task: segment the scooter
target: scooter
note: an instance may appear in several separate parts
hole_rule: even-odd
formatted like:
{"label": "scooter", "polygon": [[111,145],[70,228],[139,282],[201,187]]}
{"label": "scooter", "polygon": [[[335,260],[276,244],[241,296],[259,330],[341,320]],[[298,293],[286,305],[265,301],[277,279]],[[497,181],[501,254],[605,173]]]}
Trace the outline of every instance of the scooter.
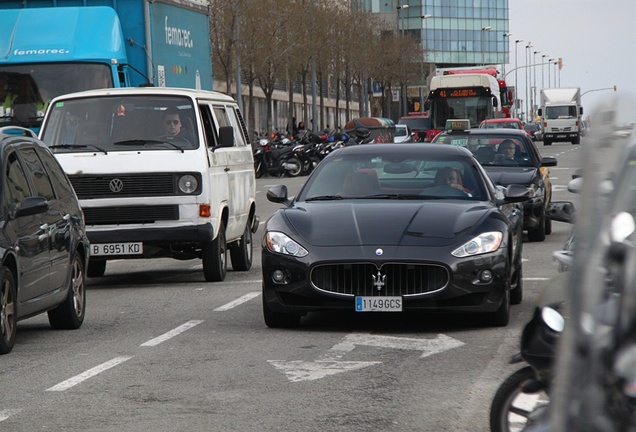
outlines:
{"label": "scooter", "polygon": [[[511,357],[510,363],[527,363],[524,367],[511,374],[499,387],[492,401],[490,411],[490,424],[491,432],[508,432],[535,427],[545,420],[549,402],[550,387],[553,375],[553,362],[556,356],[557,342],[565,324],[564,314],[566,294],[565,290],[568,273],[561,269],[568,266],[571,259],[570,251],[562,250],[553,253],[560,266],[560,274],[551,280],[541,293],[541,298],[530,321],[525,325],[521,336],[520,351]],[[560,222],[573,223],[576,210],[570,201],[551,202],[546,212],[546,217]]]}

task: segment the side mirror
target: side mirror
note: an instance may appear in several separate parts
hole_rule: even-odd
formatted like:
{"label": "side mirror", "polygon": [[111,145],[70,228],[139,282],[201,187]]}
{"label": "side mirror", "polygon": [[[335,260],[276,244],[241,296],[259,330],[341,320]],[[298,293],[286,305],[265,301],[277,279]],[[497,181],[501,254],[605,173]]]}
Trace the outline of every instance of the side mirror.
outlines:
{"label": "side mirror", "polygon": [[15,213],[15,217],[18,217],[43,213],[47,211],[49,207],[46,198],[41,196],[31,197],[25,198],[20,206]]}
{"label": "side mirror", "polygon": [[219,147],[234,147],[234,131],[233,127],[229,126],[221,126],[219,129]]}
{"label": "side mirror", "polygon": [[288,197],[288,189],[286,185],[275,185],[268,190],[266,194],[267,200],[274,203],[283,204],[287,206],[292,202]]}
{"label": "side mirror", "polygon": [[542,108],[539,108],[537,112],[538,116],[541,117],[543,116],[542,112]]}
{"label": "side mirror", "polygon": [[542,157],[541,162],[541,166],[557,166],[557,160],[555,157],[549,156],[545,156],[547,157]]}

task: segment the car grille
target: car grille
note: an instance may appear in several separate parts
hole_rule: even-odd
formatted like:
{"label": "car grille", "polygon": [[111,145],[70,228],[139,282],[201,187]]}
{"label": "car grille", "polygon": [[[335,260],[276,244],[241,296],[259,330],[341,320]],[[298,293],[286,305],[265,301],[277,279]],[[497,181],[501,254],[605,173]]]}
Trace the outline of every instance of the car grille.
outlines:
{"label": "car grille", "polygon": [[312,270],[310,278],[313,285],[320,290],[339,294],[361,296],[403,296],[423,294],[437,291],[445,287],[449,282],[449,273],[443,266],[426,264],[419,264],[385,263],[379,269],[374,263],[353,263],[351,264],[335,264],[319,265]]}
{"label": "car grille", "polygon": [[[150,175],[146,174],[140,175],[115,175],[93,176],[85,176],[71,175],[69,178],[76,193],[79,199],[93,199],[97,198],[130,197],[171,196],[178,194],[178,189],[175,173],[158,173]],[[122,186],[121,189],[113,188],[113,181]]]}
{"label": "car grille", "polygon": [[108,225],[131,224],[144,224],[153,223],[157,221],[179,220],[179,209],[178,205],[152,205],[150,206],[135,206],[83,208],[86,225]]}

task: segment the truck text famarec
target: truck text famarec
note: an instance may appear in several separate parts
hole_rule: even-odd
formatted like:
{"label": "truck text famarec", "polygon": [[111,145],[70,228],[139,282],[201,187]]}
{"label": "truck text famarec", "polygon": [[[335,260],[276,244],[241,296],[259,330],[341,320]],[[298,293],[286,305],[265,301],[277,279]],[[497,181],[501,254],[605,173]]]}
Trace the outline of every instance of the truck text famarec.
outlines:
{"label": "truck text famarec", "polygon": [[81,2],[70,0],[29,0],[0,2],[0,125],[16,124],[38,129],[48,102],[56,96],[90,89],[147,85],[205,89],[210,91],[213,87],[209,19],[209,5],[201,0],[167,0],[157,1],[135,0],[85,0]]}
{"label": "truck text famarec", "polygon": [[501,106],[498,81],[493,77],[485,74],[464,74],[461,75],[433,76],[430,85],[430,91],[427,102],[431,124],[429,134],[431,139],[444,128],[448,119],[470,119],[471,127],[477,127],[483,119],[501,117]]}

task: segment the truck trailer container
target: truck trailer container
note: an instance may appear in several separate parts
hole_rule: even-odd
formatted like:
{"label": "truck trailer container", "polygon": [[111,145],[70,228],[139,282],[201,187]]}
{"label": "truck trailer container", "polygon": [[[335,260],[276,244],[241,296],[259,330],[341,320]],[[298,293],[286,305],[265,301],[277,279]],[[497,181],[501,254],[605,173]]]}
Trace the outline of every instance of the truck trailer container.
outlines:
{"label": "truck trailer container", "polygon": [[151,86],[162,87],[176,87],[213,90],[213,83],[208,2],[200,0],[12,0],[0,2],[0,126],[14,124],[38,129],[50,99],[63,94],[99,88]]}

